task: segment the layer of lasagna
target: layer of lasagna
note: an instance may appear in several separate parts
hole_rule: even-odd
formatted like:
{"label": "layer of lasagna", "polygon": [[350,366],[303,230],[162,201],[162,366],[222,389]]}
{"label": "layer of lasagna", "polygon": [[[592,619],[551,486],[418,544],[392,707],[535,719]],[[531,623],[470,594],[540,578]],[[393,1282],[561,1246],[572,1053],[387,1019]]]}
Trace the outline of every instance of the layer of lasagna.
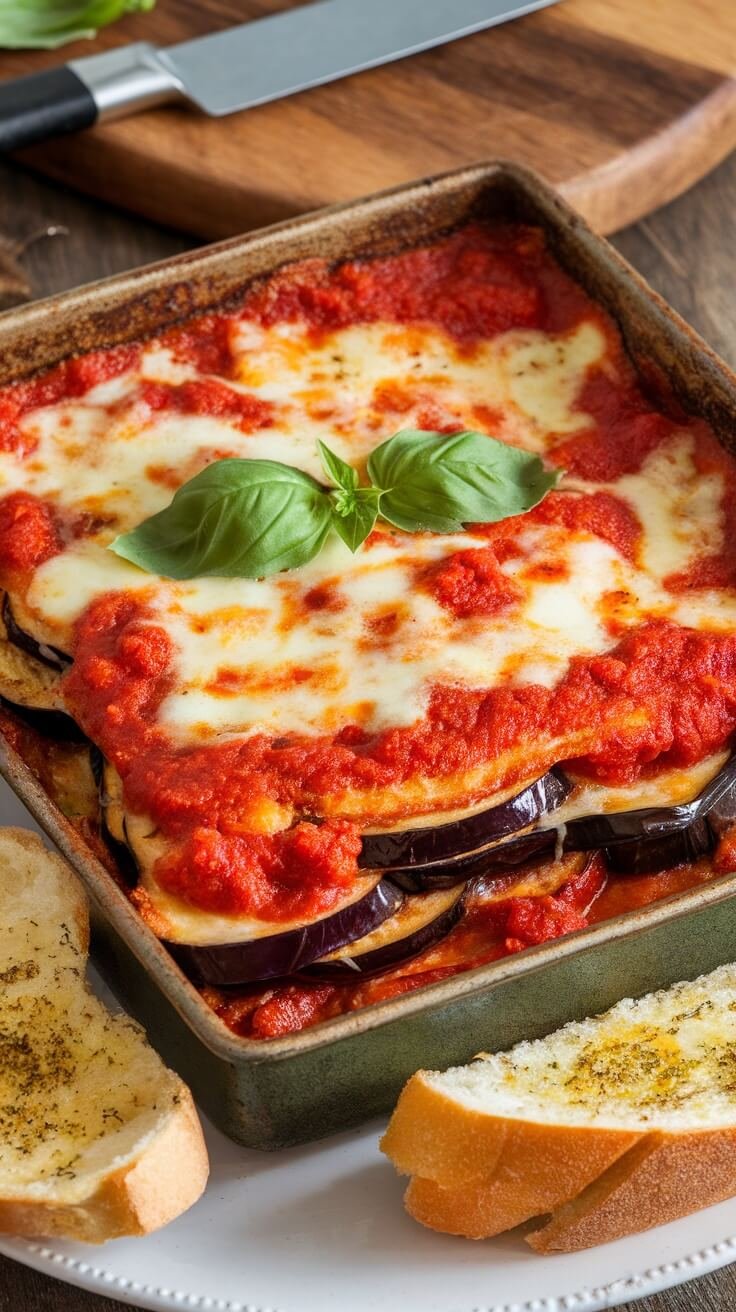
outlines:
{"label": "layer of lasagna", "polygon": [[[641,780],[662,805],[671,799],[670,779],[724,753],[736,725],[736,608],[734,536],[736,465],[704,423],[649,400],[610,320],[557,265],[536,228],[471,224],[419,250],[331,267],[317,260],[288,267],[246,291],[237,307],[200,317],[148,341],[68,360],[48,373],[0,390],[0,575],[14,632],[30,640],[45,671],[47,704],[70,715],[113,770],[140,871],[137,901],[151,924],[168,940],[226,943],[327,915],[362,887],[361,836],[365,831],[434,824],[490,805],[559,764],[582,786],[631,787]],[[355,556],[335,535],[312,563],[265,580],[204,578],[178,583],[143,572],[108,551],[110,541],[167,504],[177,487],[215,459],[232,456],[278,459],[323,479],[316,446],[318,437],[361,472],[372,449],[407,427],[449,433],[470,428],[534,452],[566,472],[559,486],[528,514],[446,535],[402,533],[381,522]],[[548,871],[530,896],[564,898],[558,933],[578,927],[607,881],[599,858],[550,887]],[[507,941],[527,945],[496,910],[480,931],[468,909],[443,949],[469,967]],[[321,985],[285,985],[314,998]]]}

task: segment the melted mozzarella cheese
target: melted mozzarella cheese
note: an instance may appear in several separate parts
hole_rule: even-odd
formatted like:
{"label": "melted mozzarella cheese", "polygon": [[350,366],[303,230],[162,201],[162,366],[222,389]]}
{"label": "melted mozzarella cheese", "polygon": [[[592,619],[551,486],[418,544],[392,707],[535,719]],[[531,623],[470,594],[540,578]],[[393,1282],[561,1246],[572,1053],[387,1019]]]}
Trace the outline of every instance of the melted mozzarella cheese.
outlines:
{"label": "melted mozzarella cheese", "polygon": [[76,618],[99,596],[115,590],[138,591],[152,591],[158,584],[151,576],[94,542],[80,541],[61,554],[53,557],[36,571],[26,598],[26,604],[31,613],[40,617],[44,635],[55,635],[62,646],[66,635],[66,648],[69,649],[69,634]]}
{"label": "melted mozzarella cheese", "polygon": [[694,444],[691,436],[684,435],[656,449],[648,456],[639,472],[619,478],[615,485],[615,493],[633,507],[643,527],[642,564],[649,573],[661,579],[684,568],[697,556],[717,553],[723,546],[723,479],[719,473],[704,474],[698,471],[693,460]]}
{"label": "melted mozzarella cheese", "polygon": [[[246,434],[225,418],[150,411],[138,391],[142,379],[178,385],[197,376],[194,364],[178,362],[160,345],[147,348],[137,369],[92,389],[83,398],[32,412],[22,422],[38,446],[25,459],[0,451],[0,488],[21,488],[98,516],[101,527],[37,569],[24,605],[43,639],[68,648],[72,624],[97,595],[120,588],[144,592],[153,623],[165,625],[175,649],[176,678],[159,714],[178,742],[232,734],[334,733],[349,722],[373,731],[412,724],[424,714],[433,685],[448,684],[483,690],[505,682],[556,685],[574,656],[602,652],[615,645],[622,629],[654,616],[700,627],[726,627],[736,622],[736,601],[728,596],[697,593],[680,598],[663,588],[663,578],[722,543],[722,478],[716,473],[701,477],[694,466],[692,439],[682,433],[652,453],[639,472],[606,486],[635,510],[643,527],[643,547],[635,565],[624,559],[612,545],[586,532],[549,525],[530,525],[517,534],[518,553],[502,565],[519,598],[498,614],[458,616],[441,606],[424,579],[428,567],[486,540],[472,535],[385,535],[353,556],[335,536],[317,559],[300,569],[267,580],[203,579],[177,584],[144,573],[106,550],[111,538],[167,504],[175,487],[222,453],[284,460],[320,477],[315,439],[322,436],[346,459],[360,466],[371,449],[398,428],[416,426],[430,407],[436,422],[476,428],[481,409],[493,416],[493,433],[538,452],[591,422],[575,407],[586,370],[604,356],[607,341],[596,324],[585,322],[567,334],[512,331],[467,350],[439,329],[369,323],[313,337],[302,325],[259,326],[243,321],[232,328],[237,378],[228,385],[270,401],[274,411],[271,426]],[[309,605],[308,593],[329,590],[330,606]],[[600,486],[570,479],[562,484],[573,494]]]}
{"label": "melted mozzarella cheese", "polygon": [[[295,323],[264,329],[244,322],[232,338],[240,382],[261,398],[291,406],[295,399],[320,413],[326,406],[333,412],[326,422],[342,437],[344,455],[367,454],[375,444],[375,401],[378,394],[383,412],[390,415],[392,389],[399,389],[401,407],[414,396],[417,410],[430,401],[449,418],[463,419],[470,427],[475,406],[489,407],[497,417],[494,435],[532,449],[545,451],[551,434],[568,434],[585,427],[589,418],[574,405],[586,369],[602,357],[606,343],[600,329],[588,322],[565,334],[549,334],[534,330],[513,330],[471,349],[459,349],[453,339],[439,329],[377,324],[361,325],[340,330],[313,344],[308,328]],[[313,473],[320,474],[314,455],[314,435],[307,429],[296,436]],[[325,432],[325,419],[316,420]]]}
{"label": "melted mozzarella cheese", "polygon": [[139,369],[96,386],[81,399],[33,411],[23,419],[23,430],[38,448],[23,462],[12,453],[0,453],[0,491],[24,489],[109,520],[108,539],[168,505],[174,489],[215,458],[225,454],[284,461],[323,479],[316,439],[323,438],[345,459],[361,466],[374,446],[399,428],[415,427],[430,406],[433,425],[478,428],[477,407],[487,407],[494,414],[494,436],[542,452],[550,434],[570,433],[586,425],[587,417],[573,408],[584,370],[598,359],[606,346],[602,334],[592,323],[553,337],[537,332],[510,332],[465,353],[440,329],[403,329],[383,324],[360,325],[329,334],[315,345],[302,325],[278,325],[267,330],[243,323],[235,334],[237,380],[227,382],[232,389],[255,395],[274,405],[274,423],[249,434],[222,418],[162,411],[153,414],[135,392],[140,380],[176,385],[198,377],[195,366],[173,361],[170,351],[154,346],[144,352]]}
{"label": "melted mozzarella cheese", "polygon": [[575,402],[585,370],[600,359],[605,343],[600,330],[592,323],[584,323],[574,332],[563,337],[535,331],[508,333],[501,340],[501,372],[511,398],[519,413],[534,425],[540,439],[540,449],[546,449],[550,433],[569,434],[587,426],[588,416],[576,409]]}
{"label": "melted mozzarella cheese", "polygon": [[[424,714],[432,685],[457,684],[481,689],[494,686],[508,670],[512,678],[530,681],[524,662],[530,661],[539,680],[550,686],[557,681],[571,655],[582,649],[599,649],[610,641],[597,620],[594,604],[602,579],[610,582],[613,551],[594,541],[569,546],[574,605],[546,604],[544,584],[531,585],[526,604],[496,622],[460,621],[415,584],[416,565],[470,545],[466,536],[452,542],[432,536],[415,541],[402,560],[395,547],[375,547],[357,558],[336,542],[332,561],[319,559],[301,571],[300,586],[325,584],[337,578],[346,603],[345,611],[289,614],[289,585],[279,581],[254,586],[259,607],[246,631],[231,626],[226,605],[223,619],[203,634],[192,630],[191,615],[211,611],[211,591],[197,582],[176,597],[182,612],[166,611],[165,628],[174,635],[180,658],[175,690],[161,707],[162,720],[185,735],[251,728],[276,733],[292,731],[335,732],[346,723],[359,723],[371,731],[412,724]],[[241,688],[224,697],[210,691],[223,664],[238,671]],[[387,604],[398,624],[389,642],[371,639],[371,623],[385,615]]]}
{"label": "melted mozzarella cheese", "polygon": [[152,417],[145,406],[135,402],[119,416],[111,416],[104,407],[78,404],[41,410],[27,426],[39,440],[39,447],[21,467],[0,460],[0,493],[22,486],[40,497],[56,499],[82,512],[105,518],[110,529],[124,531],[168,505],[178,484],[193,476],[217,454],[233,454],[233,429],[223,420],[207,416],[185,416],[167,413]]}
{"label": "melted mozzarella cheese", "polygon": [[551,824],[545,819],[540,828],[561,827],[571,820],[583,816],[622,812],[648,808],[680,805],[695,800],[728,760],[728,753],[716,753],[693,765],[662,771],[651,777],[645,777],[626,785],[609,785],[585,784],[576,788],[572,796],[557,809],[550,818]]}
{"label": "melted mozzarella cheese", "polygon": [[[417,570],[456,551],[486,544],[468,534],[390,539],[353,556],[336,537],[318,558],[295,573],[267,580],[203,579],[180,583],[162,583],[97,546],[84,544],[50,560],[38,570],[26,601],[49,621],[70,623],[81,603],[116,587],[145,589],[154,624],[162,624],[174,641],[178,665],[174,688],[160,709],[161,719],[182,738],[246,732],[335,732],[346,723],[358,723],[372,731],[414,723],[424,712],[432,685],[453,683],[484,690],[503,680],[554,686],[574,654],[605,650],[612,642],[598,609],[599,598],[620,586],[627,573],[614,548],[592,537],[564,535],[555,526],[526,531],[528,555],[504,565],[523,595],[519,604],[500,616],[457,618],[417,584]],[[529,558],[564,552],[568,575],[561,583],[523,577]],[[309,609],[302,600],[311,589],[331,587],[341,610]],[[381,636],[381,620],[391,619],[391,636]]]}

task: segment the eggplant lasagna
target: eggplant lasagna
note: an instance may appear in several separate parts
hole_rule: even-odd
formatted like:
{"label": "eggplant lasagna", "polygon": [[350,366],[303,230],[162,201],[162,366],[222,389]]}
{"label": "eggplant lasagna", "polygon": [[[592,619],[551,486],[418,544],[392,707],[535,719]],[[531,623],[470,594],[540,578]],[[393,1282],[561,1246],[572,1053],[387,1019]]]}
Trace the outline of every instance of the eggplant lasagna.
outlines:
{"label": "eggplant lasagna", "polygon": [[[0,391],[0,572],[4,598],[0,677],[4,731],[88,836],[129,859],[133,901],[233,1030],[255,1038],[279,1035],[494,959],[736,868],[729,826],[736,812],[729,748],[736,720],[736,465],[705,424],[646,394],[612,322],[557,265],[536,228],[477,224],[409,253],[330,266],[314,260],[288,267],[247,290],[238,306],[188,321],[152,340],[80,356]],[[109,551],[111,541],[166,505],[178,487],[216,459],[232,456],[278,459],[320,478],[318,438],[359,470],[387,435],[406,428],[481,432],[535,453],[566,472],[559,486],[527,514],[449,534],[405,533],[380,522],[354,556],[335,534],[311,563],[266,579],[205,578],[176,582],[144,572]]]}

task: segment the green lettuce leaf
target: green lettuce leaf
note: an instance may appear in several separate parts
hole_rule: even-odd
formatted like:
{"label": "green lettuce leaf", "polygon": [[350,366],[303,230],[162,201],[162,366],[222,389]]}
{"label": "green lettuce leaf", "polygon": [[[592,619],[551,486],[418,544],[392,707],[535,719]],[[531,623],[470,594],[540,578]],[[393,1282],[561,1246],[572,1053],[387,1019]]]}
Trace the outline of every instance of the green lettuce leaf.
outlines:
{"label": "green lettuce leaf", "polygon": [[68,0],[27,0],[17,3],[0,0],[0,47],[17,49],[32,48],[53,48],[78,39],[94,37],[98,29],[118,19],[128,12],[152,10],[155,0]]}

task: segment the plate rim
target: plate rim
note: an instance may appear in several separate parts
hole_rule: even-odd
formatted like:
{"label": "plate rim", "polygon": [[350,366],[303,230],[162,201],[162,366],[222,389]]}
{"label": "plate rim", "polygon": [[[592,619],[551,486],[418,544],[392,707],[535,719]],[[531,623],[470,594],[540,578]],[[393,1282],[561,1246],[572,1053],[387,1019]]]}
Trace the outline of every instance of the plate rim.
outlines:
{"label": "plate rim", "polygon": [[[199,1312],[300,1312],[297,1308],[283,1310],[273,1305],[261,1307],[249,1302],[236,1301],[146,1284],[106,1271],[104,1267],[63,1253],[44,1243],[32,1240],[0,1235],[0,1254],[47,1275],[95,1294],[146,1308],[150,1312],[176,1312],[184,1307]],[[736,1236],[729,1236],[706,1247],[668,1262],[610,1281],[606,1285],[574,1291],[553,1297],[484,1305],[476,1304],[466,1312],[601,1312],[683,1284],[724,1267],[736,1260]]]}

